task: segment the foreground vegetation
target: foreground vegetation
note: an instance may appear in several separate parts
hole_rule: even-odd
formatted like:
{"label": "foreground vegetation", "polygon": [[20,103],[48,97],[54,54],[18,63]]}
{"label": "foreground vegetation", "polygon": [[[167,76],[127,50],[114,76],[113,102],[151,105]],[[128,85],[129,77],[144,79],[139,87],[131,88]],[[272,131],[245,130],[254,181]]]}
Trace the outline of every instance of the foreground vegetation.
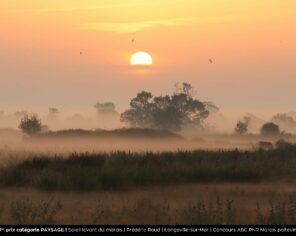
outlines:
{"label": "foreground vegetation", "polygon": [[[228,225],[237,223],[236,215],[238,211],[233,200],[222,201],[218,196],[215,201],[198,200],[192,203],[190,202],[181,209],[175,210],[176,219],[172,219],[174,209],[171,209],[170,204],[166,202],[156,204],[149,200],[144,200],[138,201],[132,208],[122,207],[118,212],[104,206],[99,202],[91,209],[93,211],[90,214],[91,218],[89,223],[96,224],[108,223],[107,219],[112,223],[112,215],[121,217],[128,216],[132,221],[143,217],[144,215],[150,217],[145,221],[136,223],[148,224],[148,222],[155,224],[171,224],[204,225],[208,224],[221,225]],[[58,200],[53,198],[46,201],[42,201],[34,203],[29,199],[21,199],[11,202],[9,208],[10,220],[18,224],[59,224],[57,216],[63,209],[63,204]],[[254,224],[264,225],[296,224],[296,199],[290,197],[287,201],[276,202],[270,201],[266,209],[262,210],[258,203],[254,211],[256,218],[252,219]],[[4,211],[3,207],[1,210]]]}
{"label": "foreground vegetation", "polygon": [[276,225],[287,224],[296,225],[296,203],[295,186],[291,184],[277,184],[273,183],[265,184],[226,184],[220,183],[216,184],[183,185],[163,187],[152,187],[129,191],[114,191],[82,192],[52,192],[21,188],[13,189],[2,189],[0,200],[0,224],[7,224],[169,224],[194,225],[215,224],[219,225],[240,224]]}
{"label": "foreground vegetation", "polygon": [[45,190],[61,190],[65,191],[74,190],[80,191],[101,190],[123,190],[135,187],[182,184],[187,183],[235,182],[246,183],[257,183],[263,181],[270,181],[293,180],[296,176],[295,168],[296,164],[296,146],[292,145],[283,145],[276,149],[267,151],[262,150],[246,151],[233,150],[229,151],[188,151],[153,153],[152,152],[142,153],[121,152],[101,153],[76,153],[70,154],[66,157],[58,155],[36,155],[19,162],[13,162],[1,167],[0,174],[0,186],[5,187],[32,187]]}
{"label": "foreground vegetation", "polygon": [[63,155],[53,154],[34,154],[28,155],[22,159],[14,159],[0,166],[0,224],[147,224],[196,225],[213,224],[219,225],[240,224],[276,225],[289,224],[296,224],[296,189],[295,184],[296,146],[279,141],[276,148],[272,150],[264,150],[242,151],[237,150],[211,151],[190,151],[147,153],[120,152],[102,153],[75,153]]}

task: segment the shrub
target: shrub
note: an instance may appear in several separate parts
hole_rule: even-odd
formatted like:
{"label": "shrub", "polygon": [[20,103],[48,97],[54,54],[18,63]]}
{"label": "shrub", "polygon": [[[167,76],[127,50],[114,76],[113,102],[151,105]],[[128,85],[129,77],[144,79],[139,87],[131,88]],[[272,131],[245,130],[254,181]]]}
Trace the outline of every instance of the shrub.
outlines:
{"label": "shrub", "polygon": [[278,125],[277,125],[272,122],[268,122],[270,123],[266,123],[262,126],[261,130],[261,134],[263,135],[267,135],[272,136],[278,135],[280,134],[280,130]]}
{"label": "shrub", "polygon": [[19,127],[23,132],[28,134],[31,135],[36,134],[41,132],[43,126],[42,126],[41,122],[38,118],[37,115],[28,115],[26,114],[21,120]]}

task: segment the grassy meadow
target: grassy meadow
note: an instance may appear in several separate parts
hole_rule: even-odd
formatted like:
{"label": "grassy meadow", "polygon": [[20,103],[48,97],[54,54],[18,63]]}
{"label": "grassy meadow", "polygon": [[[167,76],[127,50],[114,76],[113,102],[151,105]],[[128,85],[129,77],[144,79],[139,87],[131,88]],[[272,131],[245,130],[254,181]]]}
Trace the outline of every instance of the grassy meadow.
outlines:
{"label": "grassy meadow", "polygon": [[0,234],[7,225],[228,225],[295,225],[296,230],[296,0],[6,0],[0,0]]}
{"label": "grassy meadow", "polygon": [[284,181],[293,180],[296,175],[294,168],[296,165],[296,146],[289,146],[289,147],[267,151],[262,150],[246,151],[233,150],[219,151],[192,151],[164,152],[156,153],[150,152],[144,153],[122,152],[100,153],[71,153],[65,156],[53,154],[51,155],[39,154],[34,154],[26,160],[11,162],[1,167],[0,178],[0,186],[5,187],[31,187],[44,190],[81,191],[104,190],[127,190],[131,188],[147,186],[160,186],[180,184],[197,183],[241,182],[242,183],[259,183],[263,181]]}
{"label": "grassy meadow", "polygon": [[242,150],[237,149],[139,152],[129,151],[93,152],[71,152],[65,153],[24,151],[22,152],[3,149],[0,153],[2,157],[0,168],[0,224],[7,224],[227,224],[296,224],[296,189],[295,184],[296,146],[288,143],[282,143],[271,150],[256,149]]}
{"label": "grassy meadow", "polygon": [[43,191],[32,188],[9,188],[1,189],[0,200],[0,224],[83,224],[87,225],[96,224],[134,224],[138,225],[149,224],[154,224],[158,225],[165,224],[177,225],[188,224],[192,225],[211,224],[225,225],[234,224],[278,225],[285,224],[296,224],[296,197],[295,184],[289,183],[284,184],[276,182],[270,183],[217,183],[185,184],[172,186],[150,187],[137,188],[126,191]]}

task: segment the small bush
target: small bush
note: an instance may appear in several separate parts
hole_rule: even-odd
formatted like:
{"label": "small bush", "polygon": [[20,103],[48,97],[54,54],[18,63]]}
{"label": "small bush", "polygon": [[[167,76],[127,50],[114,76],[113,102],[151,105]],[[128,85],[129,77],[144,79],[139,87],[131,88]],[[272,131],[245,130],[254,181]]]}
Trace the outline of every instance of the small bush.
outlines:
{"label": "small bush", "polygon": [[280,134],[280,131],[279,126],[272,122],[268,122],[270,123],[265,123],[261,128],[261,133],[262,135],[271,136],[275,136]]}
{"label": "small bush", "polygon": [[19,127],[23,132],[28,134],[31,135],[35,134],[40,133],[42,129],[42,125],[40,120],[38,119],[37,115],[32,115],[30,116],[26,114],[25,115],[21,120]]}

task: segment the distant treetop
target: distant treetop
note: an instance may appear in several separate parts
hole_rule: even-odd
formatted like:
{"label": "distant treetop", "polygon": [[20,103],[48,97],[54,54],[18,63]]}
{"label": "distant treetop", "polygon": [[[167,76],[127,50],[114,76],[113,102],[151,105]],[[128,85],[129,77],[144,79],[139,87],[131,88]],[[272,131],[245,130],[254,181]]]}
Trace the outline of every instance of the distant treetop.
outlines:
{"label": "distant treetop", "polygon": [[194,94],[193,87],[187,83],[183,83],[180,87],[178,83],[175,86],[175,93],[171,96],[168,95],[155,97],[149,92],[145,91],[138,93],[136,97],[131,100],[130,104],[130,108],[121,114],[121,121],[128,123],[131,127],[135,127],[159,129],[164,129],[174,131],[180,131],[184,126],[201,127],[204,119],[208,118],[210,111],[207,109],[209,106],[214,107],[214,103],[204,103],[192,97]]}
{"label": "distant treetop", "polygon": [[263,135],[267,135],[272,136],[281,134],[280,133],[280,131],[279,126],[272,122],[267,122],[269,123],[265,123],[262,127],[261,130],[261,134]]}
{"label": "distant treetop", "polygon": [[113,114],[117,113],[116,111],[115,104],[111,102],[107,102],[103,103],[97,102],[94,106],[99,114]]}

